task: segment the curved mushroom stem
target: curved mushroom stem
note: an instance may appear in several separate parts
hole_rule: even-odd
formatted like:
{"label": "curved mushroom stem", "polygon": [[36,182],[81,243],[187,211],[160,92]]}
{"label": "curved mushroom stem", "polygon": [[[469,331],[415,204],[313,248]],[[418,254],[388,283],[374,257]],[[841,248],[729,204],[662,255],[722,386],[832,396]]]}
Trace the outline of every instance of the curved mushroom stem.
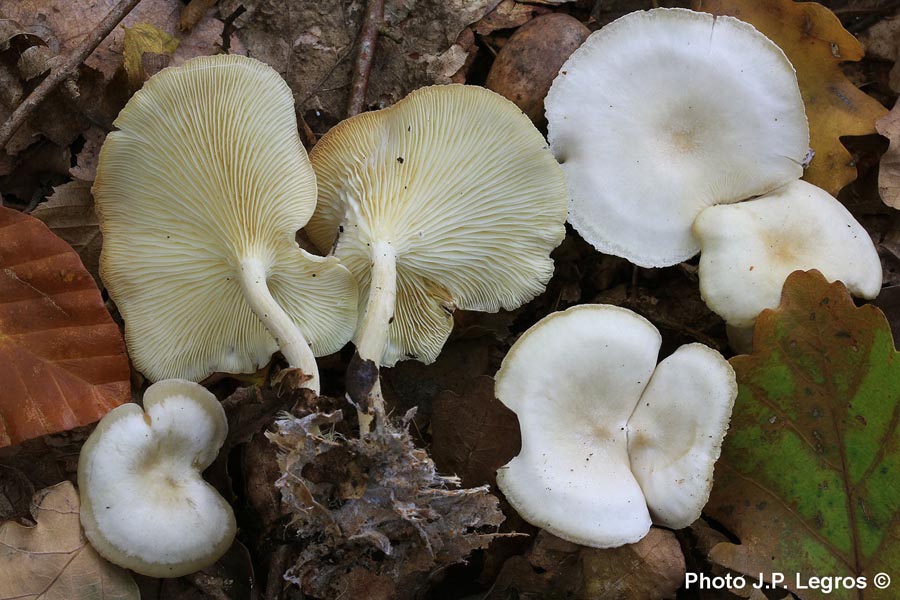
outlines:
{"label": "curved mushroom stem", "polygon": [[320,391],[320,380],[316,360],[305,337],[290,317],[276,301],[269,290],[266,280],[266,271],[261,261],[254,258],[247,258],[241,261],[238,277],[244,296],[253,311],[273,337],[290,366],[300,369],[311,378],[301,386],[312,390],[318,395]]}
{"label": "curved mushroom stem", "polygon": [[[397,286],[397,256],[390,242],[379,242],[373,245],[373,259],[369,295],[358,338],[357,351],[361,359],[374,362],[380,368],[388,340],[389,325],[393,319],[396,306]],[[369,392],[368,404],[366,412],[358,408],[361,435],[367,433],[371,422],[375,416],[384,415],[384,401],[381,392],[379,376]]]}

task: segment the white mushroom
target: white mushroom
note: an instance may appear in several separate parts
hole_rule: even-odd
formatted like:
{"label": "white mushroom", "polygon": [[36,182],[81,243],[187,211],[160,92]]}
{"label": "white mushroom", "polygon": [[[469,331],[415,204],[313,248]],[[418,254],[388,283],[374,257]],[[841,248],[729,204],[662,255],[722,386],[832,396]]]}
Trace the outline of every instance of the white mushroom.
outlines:
{"label": "white mushroom", "polygon": [[784,281],[795,270],[818,270],[830,281],[841,280],[855,296],[872,299],[880,292],[882,280],[881,262],[870,236],[839,201],[820,188],[798,180],[760,198],[728,206],[717,206],[706,209],[697,218],[693,228],[702,248],[699,270],[700,290],[705,303],[733,328],[750,328],[761,310],[778,306]]}
{"label": "white mushroom", "polygon": [[79,458],[78,479],[81,501],[81,521],[86,536],[98,553],[114,563],[151,577],[178,577],[201,569],[215,562],[230,546],[237,529],[232,509],[213,487],[203,480],[201,472],[213,462],[226,437],[227,423],[224,411],[215,396],[198,384],[183,380],[165,380],[150,386],[144,394],[144,410],[135,404],[123,405],[109,412],[100,422],[83,447]]}
{"label": "white mushroom", "polygon": [[698,517],[709,495],[712,473],[737,390],[733,370],[717,352],[695,344],[683,347],[657,367],[661,336],[650,322],[627,309],[606,305],[582,305],[548,316],[524,333],[509,351],[496,378],[496,396],[518,415],[522,436],[522,452],[498,472],[498,486],[524,519],[572,542],[597,547],[612,547],[640,540],[650,528],[651,521],[680,528]]}
{"label": "white mushroom", "polygon": [[216,371],[253,372],[280,348],[287,360],[312,378],[307,385],[318,392],[319,384],[314,356],[334,352],[348,341],[356,324],[357,294],[352,275],[334,259],[311,255],[300,249],[294,238],[313,213],[316,199],[315,175],[298,137],[291,90],[273,69],[258,61],[239,56],[222,55],[195,59],[153,76],[122,110],[100,153],[98,173],[93,189],[104,239],[100,274],[125,321],[127,346],[137,369],[153,380],[175,377],[198,380]]}
{"label": "white mushroom", "polygon": [[[554,270],[549,253],[564,237],[566,191],[563,173],[532,123],[514,104],[495,93],[479,87],[452,85],[421,88],[390,108],[353,117],[334,127],[312,150],[311,159],[319,180],[319,203],[306,231],[321,251],[332,249],[359,281],[361,320],[354,337],[361,360],[388,366],[408,357],[428,363],[434,361],[452,329],[455,308],[493,312],[518,307],[542,291]],[[381,396],[377,384],[369,396],[377,411]]]}
{"label": "white mushroom", "polygon": [[800,177],[809,142],[808,123],[794,70],[781,49],[751,26],[732,17],[721,17],[680,9],[658,9],[628,14],[596,32],[564,63],[545,100],[551,148],[566,173],[570,196],[569,220],[582,237],[601,251],[623,257],[640,266],[657,267],[675,264],[696,254],[700,247],[690,231],[693,221],[704,207],[743,200],[769,191]]}

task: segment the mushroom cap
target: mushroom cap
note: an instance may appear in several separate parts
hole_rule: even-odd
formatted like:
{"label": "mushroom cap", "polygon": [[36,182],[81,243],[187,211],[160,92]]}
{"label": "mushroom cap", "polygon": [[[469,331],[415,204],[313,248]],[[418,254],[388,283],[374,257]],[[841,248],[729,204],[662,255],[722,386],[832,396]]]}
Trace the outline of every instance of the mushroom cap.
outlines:
{"label": "mushroom cap", "polygon": [[795,71],[781,49],[751,26],[737,19],[680,9],[656,9],[631,13],[595,32],[563,65],[545,101],[551,148],[566,174],[570,193],[569,221],[584,239],[603,252],[621,256],[642,267],[657,267],[675,264],[696,254],[700,246],[691,231],[692,222],[704,207],[758,196],[801,176],[810,136]]}
{"label": "mushroom cap", "polygon": [[872,299],[880,292],[882,280],[882,265],[870,236],[841,203],[821,188],[798,180],[760,198],[728,206],[717,206],[706,209],[697,218],[693,228],[702,246],[699,268],[700,292],[706,304],[730,325],[739,328],[750,327],[763,309],[778,307],[784,281],[792,271],[817,269],[830,281],[841,280],[855,296]]}
{"label": "mushroom cap", "polygon": [[337,125],[317,143],[310,155],[320,184],[317,209],[306,230],[314,244],[325,253],[336,245],[334,253],[355,274],[360,287],[361,312],[368,298],[373,249],[379,242],[391,244],[397,257],[397,301],[382,364],[388,366],[408,357],[432,363],[452,329],[454,308],[492,312],[516,308],[542,291],[554,270],[548,253],[563,240],[567,198],[564,176],[540,133],[512,102],[486,89],[472,86],[450,85],[421,88],[388,109],[358,115]]}
{"label": "mushroom cap", "polygon": [[497,472],[498,485],[515,510],[526,520],[568,541],[594,547],[612,547],[639,541],[649,531],[651,520],[643,493],[631,470],[627,445],[627,424],[655,368],[662,337],[650,322],[627,309],[606,305],[581,305],[547,316],[523,334],[510,350],[496,376],[496,397],[518,415],[522,437],[521,453]]}
{"label": "mushroom cap", "polygon": [[120,113],[102,149],[93,191],[104,240],[99,273],[126,322],[125,337],[135,367],[153,381],[174,376],[197,381],[216,371],[251,372],[267,362],[279,346],[247,304],[236,276],[242,260],[254,258],[264,263],[269,291],[305,335],[316,355],[332,353],[347,343],[356,325],[357,297],[353,276],[334,259],[314,256],[300,249],[294,237],[313,213],[316,199],[315,176],[298,136],[291,92],[277,73],[261,62],[241,56],[223,55],[192,59],[179,67],[165,69],[147,81]]}
{"label": "mushroom cap", "polygon": [[225,413],[215,396],[198,384],[184,380],[165,380],[150,386],[144,394],[144,410],[135,404],[123,405],[109,412],[100,422],[83,447],[79,458],[78,479],[81,501],[81,521],[86,536],[98,553],[114,563],[152,577],[178,577],[201,569],[215,562],[230,546],[237,530],[232,509],[213,487],[202,479],[201,472],[213,462],[226,437],[228,427]]}
{"label": "mushroom cap", "polygon": [[695,343],[682,346],[657,366],[628,424],[628,449],[632,470],[643,492],[654,523],[675,529],[686,527],[698,518],[709,497],[713,482],[714,465],[718,458],[738,391],[735,372],[720,353],[704,345]]}

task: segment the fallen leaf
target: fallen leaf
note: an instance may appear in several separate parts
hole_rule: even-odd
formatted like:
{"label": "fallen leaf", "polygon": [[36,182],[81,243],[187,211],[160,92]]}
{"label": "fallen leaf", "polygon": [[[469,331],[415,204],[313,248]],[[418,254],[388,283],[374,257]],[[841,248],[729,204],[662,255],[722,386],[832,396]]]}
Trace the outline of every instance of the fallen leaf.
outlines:
{"label": "fallen leaf", "polygon": [[900,102],[897,102],[891,112],[876,122],[876,128],[879,133],[890,141],[890,146],[881,159],[878,178],[878,185],[880,197],[885,204],[894,208],[900,208]]}
{"label": "fallen leaf", "polygon": [[900,92],[900,62],[896,62],[900,55],[900,20],[898,16],[888,16],[875,23],[860,35],[860,41],[864,47],[867,58],[873,58],[894,63],[889,75],[889,86],[895,92]]}
{"label": "fallen leaf", "polygon": [[92,423],[113,408],[130,399],[130,370],[121,333],[107,311],[97,288],[75,252],[37,219],[0,206],[0,382],[0,447],[18,443],[27,439]]}
{"label": "fallen leaf", "polygon": [[163,67],[167,65],[171,56],[180,44],[178,40],[150,23],[140,23],[130,28],[126,27],[123,41],[124,51],[124,66],[128,79],[129,85],[132,90],[138,90],[148,78],[154,74],[145,72],[143,58],[145,54],[161,55],[166,58]]}
{"label": "fallen leaf", "polygon": [[97,166],[99,159],[99,152],[106,137],[107,131],[95,126],[88,129],[82,134],[84,138],[84,145],[76,156],[76,166],[69,169],[70,174],[76,179],[87,182],[93,182],[96,177]]}
{"label": "fallen leaf", "polygon": [[[362,0],[340,0],[333,2],[325,10],[320,0],[295,0],[288,11],[280,0],[224,0],[220,5],[221,14],[231,14],[240,4],[248,10],[234,22],[250,54],[275,68],[286,80],[292,90],[300,114],[317,110],[337,118],[343,118],[347,104],[354,46],[360,30],[365,4]],[[440,83],[450,83],[451,77],[464,67],[469,53],[457,40],[467,26],[478,21],[499,4],[501,0],[389,0],[385,5],[385,20],[378,37],[365,105],[382,107],[392,104],[419,87]]]}
{"label": "fallen leaf", "polygon": [[[86,65],[101,72],[108,82],[123,64],[123,52],[125,33],[124,27],[132,27],[139,23],[151,23],[167,34],[179,40],[179,46],[173,57],[173,64],[177,65],[192,57],[217,53],[224,25],[219,20],[207,15],[188,33],[181,32],[179,27],[181,11],[184,5],[178,0],[142,0],[85,61]],[[8,18],[13,19],[25,26],[42,25],[52,34],[51,48],[60,53],[75,49],[106,15],[118,4],[120,0],[18,0],[13,2],[3,1],[0,5],[0,9]],[[231,53],[243,53],[243,48],[238,39],[232,38]]]}
{"label": "fallen leaf", "polygon": [[497,30],[515,28],[525,24],[531,20],[536,7],[530,5],[517,2],[514,0],[501,0],[501,2],[490,12],[472,26],[473,31],[478,35],[485,36],[490,34]]}
{"label": "fallen leaf", "polygon": [[[739,538],[740,544],[722,543],[711,549],[710,558],[727,568],[754,576],[775,571],[790,574],[784,586],[806,599],[894,598],[894,592],[881,592],[871,583],[878,572],[893,574],[900,561],[900,377],[891,330],[883,314],[871,304],[857,308],[842,283],[829,284],[818,272],[794,272],[785,282],[780,308],[762,312],[755,325],[754,353],[730,359],[739,383],[739,394],[715,475],[715,483],[706,512]],[[801,586],[809,576],[866,577],[869,584],[865,590],[838,588],[829,594],[819,589],[801,589],[793,577],[801,573]]]}
{"label": "fallen leaf", "polygon": [[587,548],[559,539],[543,530],[538,534],[533,546],[525,556],[513,557],[506,562],[491,593],[485,600],[501,599],[501,593],[513,590],[522,598],[561,598],[583,600],[658,599],[673,598],[684,581],[685,561],[678,541],[672,532],[652,527],[646,537],[636,543],[610,549]]}
{"label": "fallen leaf", "polygon": [[78,493],[69,481],[38,492],[33,499],[32,514],[36,522],[35,527],[25,527],[13,522],[0,524],[0,598],[9,599],[74,600],[140,600],[137,586],[127,571],[109,563],[99,556],[86,540],[80,526]]}
{"label": "fallen leaf", "polygon": [[94,279],[98,286],[102,286],[99,274],[99,261],[102,245],[102,238],[92,196],[90,191],[91,183],[77,180],[54,188],[54,192],[46,202],[40,204],[31,214],[45,223],[51,231],[68,243],[78,254],[84,266]]}
{"label": "fallen leaf", "polygon": [[857,136],[875,133],[875,122],[887,112],[881,104],[858,89],[842,72],[840,63],[860,61],[865,53],[858,40],[843,28],[836,15],[818,3],[789,0],[694,0],[695,8],[717,15],[730,15],[750,23],[780,46],[796,69],[810,127],[811,145],[815,155],[804,175],[805,180],[835,195],[858,175],[853,158],[840,141],[840,136]]}
{"label": "fallen leaf", "polygon": [[487,376],[480,376],[466,383],[461,396],[447,390],[439,394],[434,403],[431,425],[432,433],[432,456],[440,472],[459,476],[464,487],[473,487],[488,484],[495,486],[497,470],[519,453],[521,441],[518,421],[515,414],[494,397],[494,378]]}

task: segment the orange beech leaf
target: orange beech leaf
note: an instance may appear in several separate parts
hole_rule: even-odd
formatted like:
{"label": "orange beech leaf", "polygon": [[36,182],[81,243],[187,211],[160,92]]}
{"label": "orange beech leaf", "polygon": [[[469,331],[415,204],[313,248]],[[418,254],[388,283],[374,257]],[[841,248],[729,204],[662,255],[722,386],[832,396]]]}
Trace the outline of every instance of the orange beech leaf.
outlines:
{"label": "orange beech leaf", "polygon": [[782,49],[795,68],[810,127],[810,143],[815,155],[804,175],[805,180],[834,194],[857,177],[857,173],[853,157],[841,143],[840,137],[875,134],[875,121],[887,114],[887,109],[876,100],[858,89],[843,73],[840,63],[860,61],[865,53],[860,42],[842,26],[836,15],[819,3],[788,0],[694,0],[694,8],[717,15],[729,15],[750,23]]}
{"label": "orange beech leaf", "polygon": [[77,253],[36,218],[0,206],[0,448],[32,438],[92,423],[116,406],[130,400],[130,370],[121,333],[107,311],[96,285],[82,264]]}

